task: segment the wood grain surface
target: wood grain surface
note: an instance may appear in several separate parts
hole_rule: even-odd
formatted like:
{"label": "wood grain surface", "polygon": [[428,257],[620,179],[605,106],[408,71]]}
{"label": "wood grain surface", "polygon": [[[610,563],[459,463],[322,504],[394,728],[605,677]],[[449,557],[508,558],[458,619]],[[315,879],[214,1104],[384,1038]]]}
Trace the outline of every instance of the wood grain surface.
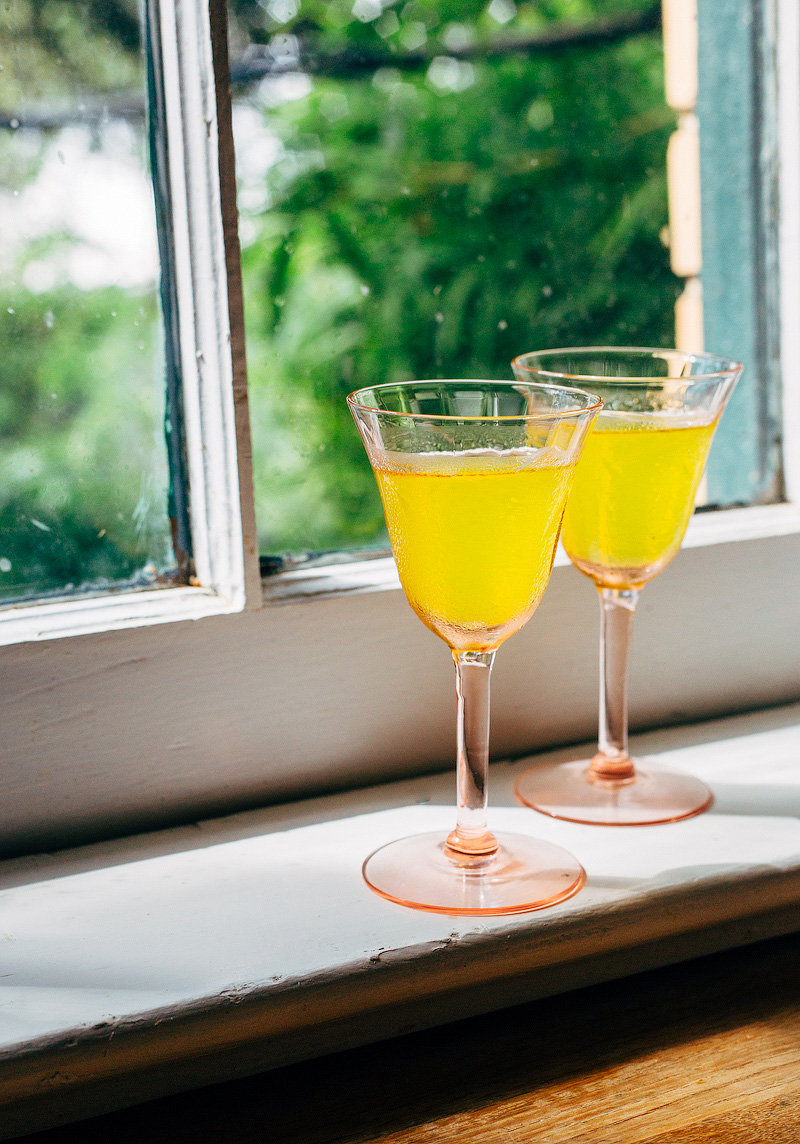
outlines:
{"label": "wood grain surface", "polygon": [[112,1140],[117,1144],[428,1144],[514,1144],[536,1140],[537,1144],[796,1144],[800,1139],[800,936],[794,935],[395,1040],[149,1104],[28,1137],[30,1144],[98,1144]]}

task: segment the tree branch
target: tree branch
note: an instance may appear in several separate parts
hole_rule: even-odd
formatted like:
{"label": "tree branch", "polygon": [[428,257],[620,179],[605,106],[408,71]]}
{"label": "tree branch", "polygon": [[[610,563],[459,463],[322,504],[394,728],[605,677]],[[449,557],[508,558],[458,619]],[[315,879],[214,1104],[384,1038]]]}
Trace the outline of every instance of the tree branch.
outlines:
{"label": "tree branch", "polygon": [[[437,56],[444,55],[465,61],[503,58],[507,56],[553,54],[568,50],[616,43],[660,28],[660,3],[654,3],[643,11],[577,25],[560,22],[535,35],[501,37],[456,49],[445,49],[421,52],[396,53],[370,47],[352,47],[334,52],[317,49],[313,43],[304,43],[290,36],[275,38],[270,46],[251,46],[247,56],[231,64],[231,85],[242,89],[266,76],[302,72],[307,74],[349,79],[372,74],[385,66],[409,73],[426,69]],[[24,127],[51,130],[77,122],[98,124],[110,119],[143,119],[145,112],[143,97],[138,93],[122,93],[115,95],[93,97],[78,108],[20,110],[16,112],[0,112],[0,129]]]}
{"label": "tree branch", "polygon": [[456,49],[397,53],[365,46],[347,48],[337,52],[318,51],[312,44],[295,41],[297,51],[292,51],[292,37],[279,40],[280,48],[269,44],[231,66],[231,83],[235,86],[245,86],[265,76],[298,72],[342,78],[352,78],[388,67],[407,72],[426,69],[437,56],[443,55],[462,60],[498,59],[510,55],[539,55],[618,42],[659,28],[661,23],[660,3],[654,3],[643,11],[577,25],[560,22],[540,33],[524,36],[506,36]]}

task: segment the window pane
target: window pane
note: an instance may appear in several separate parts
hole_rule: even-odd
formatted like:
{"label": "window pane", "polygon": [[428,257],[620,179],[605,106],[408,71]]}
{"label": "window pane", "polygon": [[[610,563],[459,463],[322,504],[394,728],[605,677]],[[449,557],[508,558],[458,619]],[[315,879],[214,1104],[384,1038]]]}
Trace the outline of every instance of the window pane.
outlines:
{"label": "window pane", "polygon": [[164,438],[164,381],[162,331],[157,296],[158,260],[152,192],[148,173],[144,78],[138,6],[128,0],[65,0],[45,4],[10,0],[2,13],[8,32],[0,77],[0,336],[3,348],[0,370],[0,601],[56,592],[159,583],[174,565],[167,508],[168,476]]}
{"label": "window pane", "polygon": [[[511,0],[414,0],[397,6],[376,0],[231,0],[235,138],[237,147],[257,505],[262,553],[359,547],[382,542],[382,515],[374,483],[345,408],[345,393],[361,384],[418,377],[511,377],[509,359],[525,349],[571,344],[671,344],[674,340],[673,305],[681,283],[671,274],[662,235],[667,220],[665,150],[675,117],[664,104],[662,46],[652,6],[564,0],[516,4]],[[619,27],[609,38],[545,51],[540,39],[602,17]],[[512,51],[509,42],[518,36],[535,42]]]}

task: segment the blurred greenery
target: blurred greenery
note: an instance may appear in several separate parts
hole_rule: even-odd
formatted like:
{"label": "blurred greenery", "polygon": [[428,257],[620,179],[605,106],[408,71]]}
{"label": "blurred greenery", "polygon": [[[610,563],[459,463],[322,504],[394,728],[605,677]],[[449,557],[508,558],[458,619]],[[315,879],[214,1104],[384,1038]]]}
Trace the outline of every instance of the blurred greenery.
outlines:
{"label": "blurred greenery", "polygon": [[[637,0],[419,0],[388,6],[371,0],[230,0],[232,57],[289,57],[299,44],[328,54],[365,46],[387,57],[376,73],[330,78],[272,75],[235,93],[254,470],[261,549],[269,554],[369,547],[383,542],[382,513],[371,473],[343,399],[362,384],[416,377],[510,377],[509,358],[523,350],[567,344],[670,344],[677,288],[660,235],[666,221],[665,148],[673,118],[664,105],[660,35],[656,31],[608,44],[477,60],[456,57],[468,46],[650,7]],[[25,287],[25,264],[44,257],[38,238],[4,272],[0,295],[0,476],[0,597],[137,578],[144,583],[169,565],[161,420],[164,406],[152,398],[153,373],[162,376],[155,292],[82,288],[63,278],[47,289]],[[14,36],[0,73],[0,109],[74,106],[83,99],[143,90],[137,0],[11,0],[0,17]],[[28,132],[42,144],[20,149],[0,137],[0,176],[7,195],[33,183],[56,132]],[[418,52],[430,58],[415,70],[393,68],[391,59]]]}
{"label": "blurred greenery", "polygon": [[[120,0],[66,3],[41,0],[9,0],[0,17],[5,26],[0,75],[0,110],[23,119],[30,108],[63,114],[62,124],[43,131],[11,126],[0,133],[0,403],[0,600],[66,591],[155,584],[174,564],[166,507],[167,471],[163,436],[164,368],[155,280],[139,282],[120,286],[113,260],[90,236],[139,224],[128,214],[129,196],[146,176],[146,145],[142,115],[137,126],[82,120],[81,108],[95,108],[119,88],[144,92],[137,5]],[[116,245],[118,250],[147,247],[153,236],[144,232]],[[84,225],[93,211],[105,216],[100,228]],[[93,179],[113,177],[99,194],[91,188]],[[119,203],[102,201],[116,190],[124,193]],[[120,280],[131,279],[129,266],[121,265]]]}
{"label": "blurred greenery", "polygon": [[329,50],[356,42],[402,53],[421,46],[440,58],[415,74],[384,67],[373,78],[315,79],[304,94],[281,79],[268,79],[245,100],[279,142],[261,201],[246,181],[247,155],[243,154],[242,231],[257,505],[262,552],[366,546],[382,539],[382,513],[372,477],[343,401],[349,390],[375,382],[430,377],[510,377],[509,360],[518,352],[567,344],[672,344],[676,290],[660,234],[667,220],[665,149],[674,118],[664,104],[661,38],[656,32],[606,46],[472,62],[447,57],[447,45],[464,45],[497,35],[499,25],[489,12],[508,19],[503,34],[537,31],[557,20],[576,22],[625,10],[624,4],[556,1],[486,6],[475,0],[419,0],[385,10],[377,20],[352,18],[352,10],[373,14],[367,1],[305,0],[294,16],[295,0],[274,0],[267,8],[266,31],[308,37]]}
{"label": "blurred greenery", "polygon": [[44,103],[49,107],[74,106],[76,96],[134,90],[141,82],[139,11],[138,0],[5,0],[0,11],[2,66],[0,73],[0,109],[12,111]]}
{"label": "blurred greenery", "polygon": [[0,305],[0,338],[4,346],[0,390],[0,591],[5,598],[84,586],[103,587],[120,580],[151,584],[171,557],[164,501],[165,474],[152,439],[161,426],[152,398],[152,362],[161,347],[153,344],[158,329],[155,299],[110,288],[88,292],[65,286],[43,294],[14,293],[14,306]]}

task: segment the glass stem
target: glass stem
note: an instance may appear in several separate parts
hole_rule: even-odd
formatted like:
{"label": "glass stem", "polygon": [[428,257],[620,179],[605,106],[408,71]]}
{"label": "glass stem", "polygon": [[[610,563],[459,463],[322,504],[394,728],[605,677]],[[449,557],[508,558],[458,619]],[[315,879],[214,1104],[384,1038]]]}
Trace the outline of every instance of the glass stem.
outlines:
{"label": "glass stem", "polygon": [[457,826],[447,839],[448,855],[462,863],[467,859],[484,861],[497,850],[499,844],[487,828],[487,819],[490,689],[490,676],[496,652],[454,652],[458,706],[457,753]]}
{"label": "glass stem", "polygon": [[629,650],[635,611],[639,594],[637,589],[621,589],[603,588],[599,590],[601,612],[599,726],[599,748],[590,765],[590,779],[607,781],[630,782],[635,778],[634,765],[628,753],[628,672]]}

